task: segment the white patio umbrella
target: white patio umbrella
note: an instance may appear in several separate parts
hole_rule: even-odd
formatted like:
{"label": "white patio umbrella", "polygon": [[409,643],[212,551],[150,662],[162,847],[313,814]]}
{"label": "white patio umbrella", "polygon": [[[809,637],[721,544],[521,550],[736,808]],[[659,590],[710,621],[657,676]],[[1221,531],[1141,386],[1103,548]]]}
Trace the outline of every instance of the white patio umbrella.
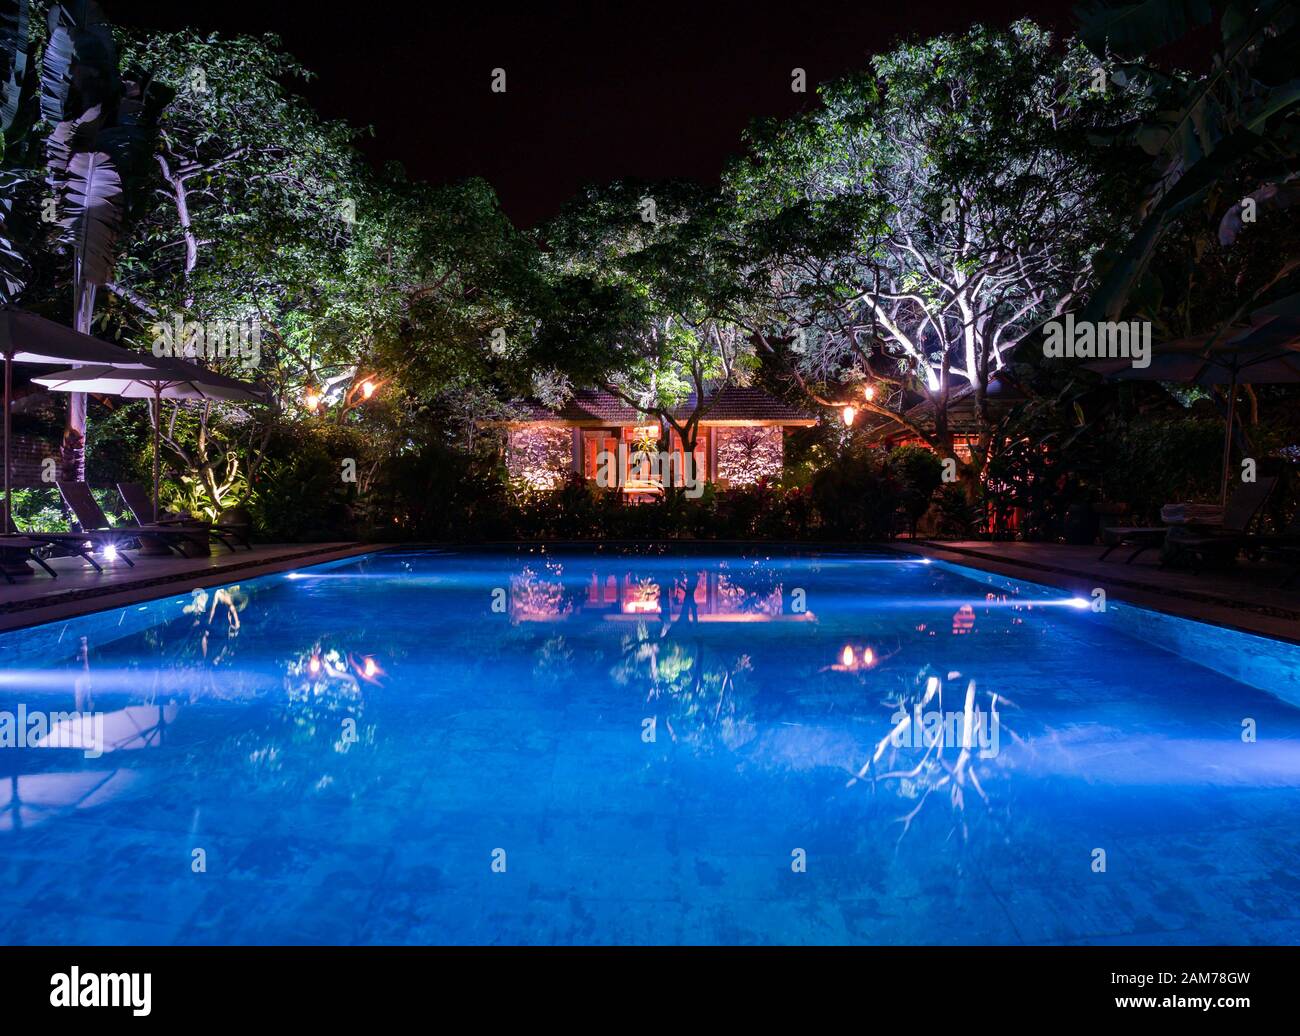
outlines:
{"label": "white patio umbrella", "polygon": [[10,307],[0,307],[0,352],[4,360],[3,416],[4,492],[2,533],[8,533],[11,511],[11,480],[10,467],[12,368],[14,363],[40,364],[44,365],[95,364],[117,369],[145,369],[151,366],[147,358],[32,314]]}
{"label": "white patio umbrella", "polygon": [[34,378],[33,382],[51,390],[119,396],[125,398],[143,398],[152,400],[154,438],[153,449],[153,521],[158,521],[160,486],[160,424],[162,399],[219,400],[241,402],[266,402],[266,393],[262,387],[234,380],[181,359],[151,359],[152,369],[128,370],[113,366],[89,366],[60,371]]}

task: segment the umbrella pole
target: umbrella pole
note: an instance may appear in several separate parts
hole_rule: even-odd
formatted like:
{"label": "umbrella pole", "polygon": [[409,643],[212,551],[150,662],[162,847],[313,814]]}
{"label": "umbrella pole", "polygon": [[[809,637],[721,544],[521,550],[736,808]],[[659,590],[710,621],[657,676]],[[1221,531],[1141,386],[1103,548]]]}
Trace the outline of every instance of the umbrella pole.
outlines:
{"label": "umbrella pole", "polygon": [[1237,378],[1237,370],[1234,365],[1230,386],[1228,415],[1224,449],[1221,485],[1221,506],[1226,506],[1230,464],[1232,439],[1235,422],[1235,413]]}
{"label": "umbrella pole", "polygon": [[159,445],[162,435],[162,389],[161,385],[154,385],[153,390],[153,522],[159,520]]}
{"label": "umbrella pole", "polygon": [[4,486],[3,515],[4,523],[0,535],[6,535],[10,532],[11,508],[11,476],[10,472],[11,422],[10,408],[12,392],[12,369],[13,353],[7,350],[4,354],[4,375],[3,398],[4,409],[3,422]]}

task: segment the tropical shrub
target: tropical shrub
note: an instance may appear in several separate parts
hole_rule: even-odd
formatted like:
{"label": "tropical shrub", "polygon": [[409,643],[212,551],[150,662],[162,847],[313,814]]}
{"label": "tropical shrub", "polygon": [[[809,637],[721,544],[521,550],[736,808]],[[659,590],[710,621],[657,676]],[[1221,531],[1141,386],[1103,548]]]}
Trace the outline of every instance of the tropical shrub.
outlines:
{"label": "tropical shrub", "polygon": [[942,483],[942,461],[933,451],[925,447],[914,445],[905,445],[894,448],[888,455],[886,461],[899,478],[901,484],[900,505],[908,524],[909,531],[915,536],[918,522],[930,507],[935,492]]}
{"label": "tropical shrub", "polygon": [[362,455],[354,433],[345,428],[326,424],[281,425],[270,435],[260,468],[250,487],[248,506],[258,538],[274,542],[314,542],[355,539],[358,529],[355,505],[357,485],[343,480],[343,461]]}

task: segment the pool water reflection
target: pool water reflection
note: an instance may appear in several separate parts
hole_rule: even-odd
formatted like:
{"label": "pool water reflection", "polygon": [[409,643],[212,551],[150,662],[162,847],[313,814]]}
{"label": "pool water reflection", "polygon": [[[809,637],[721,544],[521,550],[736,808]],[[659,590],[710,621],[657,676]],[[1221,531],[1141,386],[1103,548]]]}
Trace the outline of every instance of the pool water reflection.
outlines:
{"label": "pool water reflection", "polygon": [[[376,554],[0,637],[0,789],[0,941],[8,943],[818,943],[1300,942],[1300,709],[1280,696],[1137,638],[1120,613],[1096,614],[1059,592],[897,556],[623,558],[573,554],[409,551]],[[101,751],[5,742],[22,711],[103,716]],[[1237,650],[1277,652],[1276,673],[1297,667],[1297,648],[1245,637]]]}

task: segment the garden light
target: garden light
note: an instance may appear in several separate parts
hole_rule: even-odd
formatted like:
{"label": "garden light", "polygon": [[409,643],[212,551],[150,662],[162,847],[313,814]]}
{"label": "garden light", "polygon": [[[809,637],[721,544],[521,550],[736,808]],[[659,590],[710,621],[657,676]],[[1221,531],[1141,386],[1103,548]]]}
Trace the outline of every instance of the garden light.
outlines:
{"label": "garden light", "polygon": [[373,395],[376,390],[376,386],[372,381],[368,379],[361,384],[361,392],[364,399],[369,400]]}
{"label": "garden light", "polygon": [[856,408],[852,406],[845,406],[842,411],[842,420],[846,427],[852,427],[857,414]]}

